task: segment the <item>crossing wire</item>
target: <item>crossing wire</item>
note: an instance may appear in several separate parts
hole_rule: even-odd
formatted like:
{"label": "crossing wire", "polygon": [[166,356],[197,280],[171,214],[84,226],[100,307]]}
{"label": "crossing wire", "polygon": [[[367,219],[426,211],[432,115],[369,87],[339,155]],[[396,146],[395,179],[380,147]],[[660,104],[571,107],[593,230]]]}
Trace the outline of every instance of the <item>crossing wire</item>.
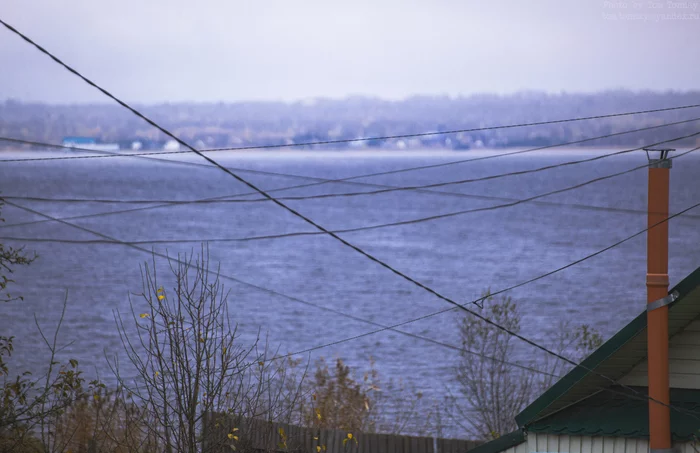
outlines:
{"label": "crossing wire", "polygon": [[[535,282],[565,270],[604,253],[625,243],[643,234],[653,227],[664,223],[671,219],[681,216],[700,206],[700,203],[696,203],[664,219],[649,227],[645,228],[610,245],[560,267],[516,284],[491,293],[490,296],[496,296]],[[124,245],[141,250],[148,250],[138,247],[138,243],[124,241],[96,232],[92,230],[40,212],[30,208],[25,207],[16,203],[7,201],[7,204],[58,222],[104,238],[112,244]],[[466,308],[461,305],[456,305],[452,307],[443,309],[421,317],[398,324],[397,327],[425,319],[460,308]],[[68,243],[73,243],[75,241],[56,239],[49,242]],[[473,304],[479,305],[486,297],[482,297],[470,302]],[[14,240],[31,242],[33,238],[12,238]],[[685,154],[698,150],[700,146],[686,152]],[[371,333],[366,333],[356,337],[358,338],[373,334]],[[85,241],[81,243],[92,243],[97,241]],[[341,341],[342,342],[349,341],[354,338]],[[308,351],[300,351],[299,353],[310,352]],[[322,347],[318,347],[311,350],[319,349]],[[7,240],[5,237],[0,239]],[[374,331],[374,333],[382,331]]]}
{"label": "crossing wire", "polygon": [[[267,199],[249,200],[229,199],[238,195],[224,196],[192,200],[144,200],[106,199],[72,198],[64,198],[10,195],[0,195],[0,200],[4,199],[20,201],[62,203],[60,202],[77,203],[132,204],[145,204],[162,203],[155,206],[140,207],[120,210],[61,217],[64,220],[72,220],[98,217],[143,211],[172,206],[229,203],[242,203],[248,201],[262,201]],[[592,205],[577,203],[551,202],[544,201],[532,201],[533,205],[552,207],[561,207],[585,210],[619,213],[647,215],[649,211],[639,209]],[[519,200],[509,197],[454,192],[434,191],[426,190],[417,192],[472,199],[494,201],[505,201],[510,202]],[[45,219],[41,220],[0,225],[1,228],[24,226],[53,222]],[[355,183],[375,187],[395,187],[386,185],[363,183]],[[687,215],[683,218],[700,219],[698,215]],[[320,180],[324,178],[308,177],[308,179]]]}
{"label": "crossing wire", "polygon": [[[240,197],[257,194],[257,192],[250,192],[250,193],[222,196],[190,201],[168,201],[162,204],[156,206],[140,207],[114,211],[88,214],[66,217],[64,219],[70,220],[90,218],[143,211],[169,206],[193,203],[236,202],[254,202],[269,201],[269,198],[224,200],[230,197]],[[296,188],[312,186],[322,184],[326,182],[332,182],[345,181],[350,178],[334,180],[327,180],[319,178],[315,178],[301,177],[297,175],[291,175],[268,172],[263,173],[268,174],[313,179],[321,179],[320,183],[305,184],[283,188],[268,190],[268,193]],[[433,194],[443,194],[468,198],[495,199],[499,199],[499,197],[488,197],[449,192],[434,191],[419,188],[415,190]],[[651,147],[687,138],[698,135],[700,133],[694,133],[688,135],[658,142],[627,150],[620,152],[629,152],[639,150],[647,147]],[[38,201],[53,201],[53,199],[44,197],[32,197],[4,196],[5,199],[14,199]],[[25,226],[49,222],[49,220],[37,220],[8,225],[0,225],[0,228],[15,226]],[[573,205],[562,203],[554,205],[577,207],[600,210],[615,210],[615,208],[593,207],[586,205]],[[277,197],[278,200],[304,200],[312,198],[322,198],[328,196],[315,196],[282,197]],[[357,184],[383,187],[386,189],[394,189],[399,190],[404,188],[399,187],[357,182],[352,182],[352,184]],[[523,200],[507,199],[500,199],[513,202],[502,205],[499,207],[506,207],[524,202]],[[181,163],[191,164],[208,168],[215,168],[209,165],[186,162]],[[449,216],[465,214],[473,211],[469,210],[447,215]],[[530,171],[541,171],[546,167],[541,167]],[[354,195],[361,195],[372,192],[359,192]],[[373,226],[368,229],[382,228],[383,226]],[[595,159],[611,155],[608,154],[594,158]],[[335,232],[350,232],[348,229]],[[573,162],[568,162],[560,165],[569,165]],[[211,241],[223,241],[219,239],[211,239]],[[412,224],[423,220],[411,221]],[[393,223],[384,226],[396,226]],[[243,169],[236,169],[240,171],[250,171]],[[557,166],[548,166],[547,169],[552,168]],[[260,173],[260,171],[255,170],[251,172]],[[78,201],[74,199],[68,200],[63,201]],[[182,162],[180,161],[166,161],[169,162]],[[544,193],[541,197],[549,195]],[[299,235],[296,233],[291,233],[291,235]],[[337,194],[337,196],[343,196],[343,194]],[[363,176],[358,176],[353,178],[358,178]],[[123,201],[125,204],[129,201]],[[431,216],[428,220],[432,220]],[[155,200],[152,202],[159,202]],[[357,231],[353,229],[350,231]]]}
{"label": "crossing wire", "polygon": [[[639,166],[593,179],[571,186],[503,204],[465,210],[419,218],[367,226],[333,230],[334,234],[350,233],[380,229],[391,227],[410,225],[474,213],[483,212],[507,208],[534,201],[547,196],[558,194],[577,189],[598,182],[631,173],[649,167],[650,163]],[[263,235],[238,238],[220,238],[174,239],[130,241],[125,241],[131,244],[174,244],[198,242],[220,243],[278,239],[305,236],[313,236],[325,234],[324,232],[310,231],[297,232]],[[50,242],[80,244],[112,244],[116,242],[101,239],[81,240],[4,236],[0,239],[30,242]],[[699,150],[700,146],[676,155],[673,159],[677,159]],[[31,224],[36,222],[21,223],[5,225],[0,227],[16,227]],[[73,219],[82,219],[96,215],[87,214],[73,217]],[[699,132],[693,135],[700,135]]]}
{"label": "crossing wire", "polygon": [[[408,337],[428,342],[439,346],[485,359],[523,370],[550,377],[566,379],[566,376],[560,376],[518,363],[505,360],[459,347],[427,337],[422,336],[398,329],[397,326],[401,326],[444,313],[455,310],[455,307],[448,308],[392,326],[387,326],[338,310],[308,301],[226,275],[221,275],[217,273],[216,276],[283,298],[368,324],[382,328],[365,334],[328,343],[292,353],[263,360],[265,362],[280,360],[307,353],[384,331],[389,330]],[[152,256],[158,256],[177,263],[185,264],[182,260],[140,247],[121,242],[121,244]],[[596,385],[597,389],[647,402],[648,398],[626,393],[607,387]],[[55,219],[64,224],[98,236],[109,237],[93,230],[63,221]],[[35,210],[13,203],[9,203],[13,206],[31,213],[53,219],[53,217]],[[696,417],[697,413],[672,406],[668,406],[679,412]],[[210,273],[215,273],[215,271],[205,270]]]}
{"label": "crossing wire", "polygon": [[[15,28],[0,19],[0,23],[69,71],[77,76],[148,123],[190,150],[254,190],[258,191],[279,206],[371,260],[440,299],[474,316],[488,324],[544,352],[560,359],[572,365],[580,367],[609,381],[637,394],[642,395],[640,391],[619,383],[613,379],[578,363],[539,344],[497,323],[442,294],[396,269],[326,229],[312,220],[263,191],[253,184],[222,166],[218,162],[203,154],[173,134],[89,79],[62,61]],[[646,397],[650,400],[668,407],[670,406],[649,396]]]}
{"label": "crossing wire", "polygon": [[[532,169],[522,170],[475,178],[403,187],[393,187],[378,189],[373,191],[321,194],[304,196],[284,197],[275,197],[279,200],[300,200],[345,197],[374,195],[398,191],[411,191],[435,188],[453,185],[457,185],[494,180],[509,177],[536,173],[557,168],[591,162],[640,150],[646,147],[654,146],[664,143],[685,139],[698,135],[694,133],[671,140],[663,141],[652,144],[605,154],[588,158],[549,165]],[[567,143],[568,144],[578,143],[625,134],[686,123],[700,121],[700,117],[691,119],[629,131],[625,131],[592,138],[585,139]],[[543,149],[540,147],[531,149],[515,151],[519,153],[536,151]],[[246,202],[270,201],[267,197],[262,199],[244,200]],[[55,145],[61,148],[71,148],[64,145]],[[367,177],[368,175],[353,177],[356,178]],[[376,173],[369,176],[377,176]],[[501,156],[508,153],[496,155]],[[5,139],[0,136],[0,140]],[[107,155],[116,155],[111,153]]]}
{"label": "crossing wire", "polygon": [[[454,306],[421,317],[409,320],[394,326],[388,326],[354,315],[350,313],[315,303],[252,283],[224,274],[219,274],[211,270],[205,272],[215,273],[218,277],[251,287],[259,291],[344,317],[381,328],[373,333],[389,330],[408,337],[420,340],[453,350],[529,371],[554,377],[560,377],[515,362],[511,362],[460,347],[416,334],[398,329],[398,327],[412,323],[454,310]],[[187,264],[178,258],[177,258],[138,246],[128,242],[122,241],[91,229],[67,222],[31,208],[26,207],[9,201],[7,204],[21,210],[57,221],[63,224],[97,236],[105,238],[115,244],[123,245],[152,256],[157,256],[179,264]],[[299,352],[288,354],[284,358],[331,346],[337,343],[332,343]],[[282,359],[282,357],[268,359],[269,361]],[[343,339],[339,343],[350,341],[352,339]]]}
{"label": "crossing wire", "polygon": [[[548,145],[540,147],[495,155],[416,167],[407,168],[355,176],[333,180],[326,180],[322,179],[318,182],[268,190],[267,193],[321,185],[331,182],[339,182],[370,185],[352,180],[383,175],[399,173],[462,163],[536,151],[555,147],[573,144],[630,133],[695,121],[694,119],[631,130],[554,145]],[[73,219],[97,217],[107,215],[149,210],[174,205],[182,203],[173,201],[157,206],[138,208],[68,217],[65,219]],[[70,147],[63,145],[58,145],[1,137],[1,139],[50,147],[93,151],[88,149]],[[269,174],[277,176],[287,176],[301,178],[297,175],[235,168],[229,168],[237,171],[264,174]],[[203,203],[232,197],[240,197],[258,194],[258,192],[250,192],[248,193],[216,197],[194,201]],[[153,158],[149,159],[208,168],[216,168],[209,165],[193,162],[176,161]],[[48,220],[41,220],[16,224],[12,226],[25,226],[40,223],[48,222]],[[448,192],[437,192],[424,189],[414,189],[430,193],[451,194]],[[469,198],[469,195],[456,193],[450,195]],[[121,155],[102,151],[97,151],[105,154],[119,157]],[[393,189],[395,186],[375,185],[380,187]],[[126,156],[148,158],[131,154]],[[249,201],[267,201],[267,198]],[[306,199],[309,197],[296,197],[295,199]],[[240,202],[248,202],[247,199]],[[506,201],[513,201],[512,199]]]}
{"label": "crossing wire", "polygon": [[[283,359],[308,353],[328,347],[340,344],[389,330],[411,337],[430,342],[450,349],[457,350],[470,354],[475,352],[469,350],[404,331],[397,328],[402,326],[456,310],[458,307],[450,307],[396,324],[386,326],[337,310],[297,298],[226,275],[218,275],[222,278],[252,287],[261,291],[281,297],[356,320],[381,327],[378,329],[280,356],[275,356],[265,361],[271,361]],[[492,297],[549,276],[601,254],[626,242],[661,224],[686,213],[700,206],[699,202],[679,212],[676,213],[637,233],[576,261],[535,278],[489,294]],[[58,222],[71,227],[111,240],[139,251],[181,263],[182,261],[161,253],[121,241],[85,227],[74,224],[13,202],[8,202],[7,204],[26,211]],[[634,399],[643,400],[651,400],[682,413],[693,416],[697,419],[697,413],[660,402],[653,399],[631,389],[635,394],[633,395],[616,391],[608,387],[597,386],[597,388],[611,392],[621,394]],[[513,362],[507,362],[490,356],[475,354],[482,358],[495,361],[529,371],[544,374],[541,370],[523,366]],[[590,372],[599,373],[577,364]],[[563,359],[569,363],[575,362]],[[606,376],[600,375],[609,380]]]}
{"label": "crossing wire", "polygon": [[[684,209],[649,227],[635,233],[602,249],[553,270],[516,284],[489,294],[491,296],[499,295],[553,275],[606,252],[623,244],[645,233],[650,229],[666,222],[669,220],[682,215],[700,206],[700,202],[692,205]],[[425,319],[450,311],[456,310],[459,307],[452,307],[435,312],[382,329],[368,332],[345,339],[336,341],[332,343],[298,351],[292,355],[302,354],[329,346],[342,343],[384,331],[391,327],[399,327],[407,324]],[[473,304],[478,304],[486,298],[482,297],[471,302]],[[571,364],[566,358],[554,356]]]}

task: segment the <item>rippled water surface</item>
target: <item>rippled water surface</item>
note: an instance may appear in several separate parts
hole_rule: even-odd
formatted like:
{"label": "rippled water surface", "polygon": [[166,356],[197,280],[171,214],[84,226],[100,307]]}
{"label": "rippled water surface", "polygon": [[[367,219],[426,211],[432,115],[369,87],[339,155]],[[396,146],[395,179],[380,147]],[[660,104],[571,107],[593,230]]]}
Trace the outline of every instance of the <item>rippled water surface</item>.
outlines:
{"label": "rippled water surface", "polygon": [[[293,352],[360,334],[376,327],[314,308],[282,294],[381,323],[395,323],[445,308],[446,304],[329,237],[310,235],[242,241],[230,239],[313,231],[312,227],[270,202],[228,203],[184,204],[70,220],[74,224],[123,241],[192,240],[186,243],[142,243],[140,247],[174,255],[198,249],[198,241],[210,240],[211,261],[220,265],[228,289],[231,312],[240,327],[243,341],[252,341],[260,328],[282,352]],[[489,288],[496,290],[553,270],[642,230],[646,225],[646,170],[641,170],[541,199],[542,203],[525,203],[506,208],[343,234],[344,238],[432,288],[460,302],[468,302]],[[62,339],[75,341],[64,353],[97,366],[101,374],[108,374],[103,353],[121,349],[113,318],[114,311],[128,311],[128,294],[141,291],[140,267],[150,254],[119,244],[94,243],[101,237],[58,222],[30,223],[45,217],[5,205],[0,237],[66,239],[85,243],[32,242],[2,239],[13,246],[25,243],[41,257],[28,268],[16,271],[14,291],[24,295],[25,301],[3,305],[2,329],[17,336],[16,356],[20,364],[35,368],[44,356],[32,315],[48,328],[55,324],[67,293],[68,307]],[[249,189],[217,169],[149,159],[110,158],[0,164],[0,193],[7,196],[122,199],[189,200],[250,193]],[[345,229],[410,220],[505,203],[573,185],[647,163],[644,154],[634,153],[525,175],[468,184],[450,185],[425,191],[403,191],[361,196],[288,201],[289,205],[329,229]],[[567,270],[510,292],[524,316],[523,333],[545,344],[560,319],[591,323],[608,336],[642,311],[645,300],[645,234]],[[320,178],[333,179],[479,157],[490,153],[427,152],[309,152],[216,154],[216,158],[265,190],[318,183]],[[454,351],[392,332],[383,332],[315,351],[311,356],[342,357],[362,369],[372,356],[384,378],[403,378],[438,397],[450,380],[457,355]],[[406,186],[465,179],[529,169],[601,155],[609,150],[580,150],[519,155],[271,192],[279,197],[377,190],[376,184]],[[670,276],[673,285],[700,265],[700,210],[672,221],[670,231]],[[672,213],[700,201],[700,157],[692,154],[674,161],[671,180]],[[10,199],[14,203],[60,218],[152,206],[140,204],[64,203]],[[405,330],[450,343],[457,343],[454,311],[405,326]],[[27,152],[2,152],[0,158],[66,154]],[[177,155],[163,159],[203,163],[195,156]],[[278,293],[261,291],[256,285]]]}

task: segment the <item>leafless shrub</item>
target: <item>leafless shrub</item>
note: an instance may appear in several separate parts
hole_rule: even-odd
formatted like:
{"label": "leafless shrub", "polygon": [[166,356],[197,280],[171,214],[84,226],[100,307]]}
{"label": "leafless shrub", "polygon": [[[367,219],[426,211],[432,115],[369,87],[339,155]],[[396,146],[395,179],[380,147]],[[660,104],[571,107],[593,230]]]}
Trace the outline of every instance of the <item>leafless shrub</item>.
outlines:
{"label": "leafless shrub", "polygon": [[[446,407],[451,419],[463,428],[471,437],[484,440],[498,437],[517,428],[514,417],[569,369],[571,364],[538,351],[532,355],[532,360],[518,364],[535,370],[517,368],[507,362],[514,362],[515,337],[467,313],[459,322],[459,334],[462,346],[466,351],[460,353],[460,360],[456,370],[456,377],[462,401],[467,404],[457,404],[457,398],[452,397]],[[575,326],[568,322],[558,324],[552,335],[554,351],[578,362],[602,343],[602,338],[595,330],[586,325]],[[515,303],[510,297],[495,298],[485,293],[484,315],[490,320],[514,333],[521,333],[521,316]]]}
{"label": "leafless shrub", "polygon": [[[144,428],[148,437],[156,438],[167,452],[219,451],[222,443],[240,441],[245,434],[234,430],[237,423],[251,418],[281,421],[298,419],[304,372],[293,374],[285,361],[270,360],[274,355],[259,338],[250,346],[242,345],[228,310],[227,293],[217,277],[211,278],[208,251],[203,247],[200,256],[190,255],[168,260],[175,284],[170,290],[160,285],[155,263],[143,268],[143,301],[139,306],[131,300],[131,316],[135,328],[130,330],[122,316],[116,313],[118,331],[129,361],[137,370],[137,378],[130,383],[122,377],[115,359],[111,363],[121,386],[131,393],[150,421]],[[204,419],[210,427],[225,424],[230,431],[221,442],[212,440],[215,435],[205,440]]]}

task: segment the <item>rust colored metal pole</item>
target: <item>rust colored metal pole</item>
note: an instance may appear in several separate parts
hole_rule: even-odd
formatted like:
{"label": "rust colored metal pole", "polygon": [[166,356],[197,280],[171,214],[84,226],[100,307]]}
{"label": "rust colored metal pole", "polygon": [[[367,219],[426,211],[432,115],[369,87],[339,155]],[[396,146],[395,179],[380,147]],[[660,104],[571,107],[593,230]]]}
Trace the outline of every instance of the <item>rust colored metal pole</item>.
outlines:
{"label": "rust colored metal pole", "polygon": [[[668,296],[669,279],[668,274],[668,222],[664,222],[652,228],[652,226],[667,219],[669,208],[669,188],[671,161],[662,150],[660,159],[651,159],[648,174],[648,220],[647,245],[647,274],[646,279],[648,303],[652,303]],[[648,374],[649,396],[665,406],[649,399],[649,417],[650,449],[652,453],[656,450],[671,450],[670,407],[669,371],[668,336],[668,305],[648,311]]]}

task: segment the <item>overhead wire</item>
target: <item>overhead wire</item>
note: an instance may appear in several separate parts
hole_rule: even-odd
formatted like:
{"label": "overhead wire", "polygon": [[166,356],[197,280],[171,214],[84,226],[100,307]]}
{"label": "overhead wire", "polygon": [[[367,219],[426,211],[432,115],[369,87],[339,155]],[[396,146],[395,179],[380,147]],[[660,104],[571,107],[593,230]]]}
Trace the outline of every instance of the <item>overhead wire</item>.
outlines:
{"label": "overhead wire", "polygon": [[[574,266],[619,246],[626,242],[639,236],[655,226],[682,215],[700,206],[699,202],[687,208],[670,216],[665,219],[650,227],[641,230],[604,248],[558,268],[530,279],[497,291],[491,293],[490,295],[493,296],[501,294],[537,281]],[[451,307],[389,327],[361,334],[357,336],[331,343],[325,346],[318,346],[308,350],[299,351],[293,354],[300,354],[316,350],[325,347],[349,341],[383,331],[394,327],[398,327],[425,319],[450,311],[457,309],[457,307]],[[8,204],[35,214],[47,217],[69,226],[74,227],[93,234],[107,238],[112,243],[126,245],[147,252],[147,249],[143,249],[132,243],[115,239],[94,231],[62,220],[12,202],[7,202]],[[55,242],[69,242],[71,241],[56,240]],[[697,147],[687,153],[700,149],[700,147]],[[478,302],[484,299],[483,298],[474,300]],[[16,240],[25,240],[23,237]]]}
{"label": "overhead wire", "polygon": [[[71,220],[101,217],[105,216],[144,211],[175,205],[189,205],[238,203],[242,200],[216,197],[217,199],[212,198],[205,199],[185,200],[155,200],[151,201],[143,200],[135,201],[134,204],[142,204],[163,203],[156,206],[141,207],[61,217],[64,220]],[[647,215],[647,210],[609,206],[590,205],[581,203],[572,203],[545,201],[532,201],[531,204],[546,207],[560,207],[585,210],[617,213]],[[0,200],[4,199],[22,201],[56,203],[66,202],[71,203],[82,203],[129,204],[130,200],[115,199],[64,198],[12,195],[0,194]],[[513,202],[519,200],[517,198],[469,193],[434,191],[419,191],[419,192],[433,194],[480,200]],[[53,220],[44,220],[1,224],[0,228],[24,226],[46,223]],[[687,215],[683,218],[700,219],[700,215]],[[393,187],[379,184],[367,184],[368,186]],[[321,179],[311,177],[308,179]]]}
{"label": "overhead wire", "polygon": [[[642,395],[639,391],[631,387],[621,384],[613,379],[595,370],[591,369],[549,349],[497,323],[442,294],[436,290],[422,283],[384,262],[325,228],[299,212],[273,197],[247,180],[227,169],[211,158],[200,152],[173,134],[86,77],[22,33],[1,19],[1,23],[8,29],[30,44],[60,65],[122,106],[128,109],[134,114],[190,150],[219,168],[240,182],[259,192],[279,206],[345,245],[423,290],[479,319],[488,324],[548,354],[558,358],[572,365],[580,367],[587,371],[618,385],[634,393]],[[647,395],[646,397],[650,400],[668,407],[673,407]]]}
{"label": "overhead wire", "polygon": [[[533,367],[491,356],[430,338],[396,328],[402,326],[457,309],[452,307],[399,323],[392,326],[387,326],[338,310],[292,296],[233,277],[223,274],[215,273],[218,277],[238,283],[275,296],[283,298],[329,312],[361,322],[379,327],[380,329],[362,334],[279,356],[272,357],[263,361],[268,362],[285,359],[351,341],[377,333],[389,330],[402,335],[434,344],[449,349],[523,370],[549,377],[566,379],[566,376],[556,375]],[[177,263],[186,263],[181,260],[162,253],[125,243],[121,244],[153,256],[158,256]],[[595,385],[601,390],[639,400],[647,401],[647,398],[623,392],[607,387]],[[64,224],[98,236],[109,237],[93,230],[63,221]],[[14,203],[8,203],[15,207],[40,216],[52,217],[46,214]],[[673,409],[695,417],[697,413],[680,408],[669,406]],[[498,291],[489,295],[491,296],[498,295]],[[213,273],[216,271],[206,270],[206,272]]]}
{"label": "overhead wire", "polygon": [[[434,344],[443,347],[464,353],[529,371],[552,376],[551,374],[514,362],[507,361],[463,348],[431,338],[398,329],[398,327],[412,323],[450,311],[454,310],[454,307],[444,309],[419,318],[412,319],[394,326],[388,326],[354,315],[350,313],[305,300],[295,296],[291,296],[269,288],[234,277],[211,270],[205,270],[205,272],[214,273],[219,277],[242,285],[251,287],[259,291],[279,297],[353,320],[382,328],[373,333],[389,330],[402,335]],[[55,218],[55,220],[63,224],[97,236],[109,239],[112,243],[122,245],[150,255],[167,259],[176,263],[185,264],[185,262],[177,258],[122,241],[91,229],[77,225]],[[52,218],[53,217],[40,211],[12,202],[6,204],[36,215]],[[337,343],[333,343],[303,351],[289,354],[285,358],[328,347]],[[344,339],[338,343],[350,341],[352,339]],[[277,357],[268,361],[278,360],[284,357]]]}
{"label": "overhead wire", "polygon": [[[334,231],[342,233],[360,231],[416,223],[475,212],[513,206],[525,202],[535,201],[540,198],[560,192],[551,192],[523,200],[513,200],[508,203],[485,208],[466,210],[420,219],[349,229]],[[123,210],[77,215],[64,218],[70,220],[90,218],[142,211],[173,205],[187,204],[187,201],[172,201],[159,206],[153,206],[133,208]],[[231,239],[232,238],[216,239],[208,239],[213,242],[239,241],[244,240],[271,239],[283,237],[313,234],[320,234],[312,232],[297,232],[278,235]],[[662,141],[627,150],[623,152],[635,151],[647,147],[651,147],[699,135],[699,132]],[[12,224],[0,225],[0,228],[27,226],[46,222],[49,220],[38,220]],[[220,196],[208,199],[198,200],[198,202],[207,202],[222,201]],[[239,202],[267,201],[268,198],[251,200],[235,200]],[[315,196],[295,197],[290,198],[297,200],[312,198]],[[172,240],[176,242],[190,242],[194,240]],[[444,194],[450,192],[428,191],[432,193]],[[13,197],[17,199],[33,199],[30,197]],[[278,197],[278,199],[291,199],[288,197]],[[597,179],[583,185],[599,181]],[[43,200],[37,196],[36,201]],[[1,198],[12,199],[12,196]],[[636,167],[633,171],[644,167]],[[578,188],[581,186],[575,186],[571,188]],[[612,176],[624,174],[624,172]],[[193,241],[200,241],[198,238]],[[545,167],[540,167],[537,171]]]}
{"label": "overhead wire", "polygon": [[[256,173],[299,178],[315,179],[319,182],[266,190],[270,193],[325,184],[329,182],[339,182],[379,187],[382,189],[373,193],[380,193],[398,190],[414,190],[428,193],[443,194],[469,198],[478,198],[487,199],[488,197],[450,192],[434,191],[416,186],[408,188],[361,182],[351,180],[398,172],[412,171],[432,166],[422,166],[418,167],[412,167],[384,172],[361,175],[338,179],[330,179],[316,178],[273,172],[236,168],[236,171]],[[253,202],[270,201],[266,198],[258,199],[237,199],[241,197],[258,194],[258,191],[227,196],[221,196],[189,201],[164,201],[159,205],[75,216],[65,217],[67,219],[87,218],[150,210],[169,206],[192,203],[235,202]],[[699,118],[632,130],[570,142],[565,144],[579,143],[584,141],[595,140],[607,137],[663,127],[700,120]],[[365,195],[373,192],[362,192],[330,195],[326,194],[291,197],[278,197],[278,199],[291,200],[302,200],[318,198]],[[497,175],[465,181],[458,181],[446,183],[437,183],[440,185],[455,184],[493,179],[521,174],[525,172],[516,172]],[[175,161],[155,158],[149,158],[153,160],[210,168],[214,166],[193,162]],[[21,199],[39,201],[52,201],[48,198],[34,197],[4,196],[8,199]],[[458,164],[468,162],[475,159],[469,159],[437,164],[437,166]],[[537,151],[546,148],[560,145],[551,145],[547,146],[518,151],[517,153]],[[15,225],[24,226],[47,222],[47,220],[38,220]],[[46,143],[32,142],[46,146],[71,149],[71,147],[63,145],[54,145]],[[558,167],[556,165],[525,171],[529,173]],[[589,159],[580,161],[567,162],[559,165],[570,165],[590,161]],[[618,154],[635,151],[642,148],[635,148],[619,152]],[[128,203],[133,201],[125,200],[114,200],[114,203]],[[597,157],[592,160],[595,160],[617,154],[614,153]],[[148,200],[134,200],[133,203],[148,203]],[[647,146],[655,146],[668,141],[662,141]],[[151,200],[150,203],[161,203],[161,200]],[[100,151],[109,155],[115,154],[107,151]],[[78,199],[65,199],[64,201],[78,201]],[[236,200],[224,200],[231,197],[236,197]],[[84,200],[88,201],[103,202],[102,200]],[[499,157],[505,154],[499,154],[491,157]],[[512,198],[504,201],[514,201]],[[679,137],[678,140],[688,137]],[[0,140],[6,138],[0,136]],[[232,167],[227,167],[233,171]],[[430,185],[422,187],[434,186]]]}
{"label": "overhead wire", "polygon": [[[359,321],[378,326],[381,328],[360,334],[275,357],[265,360],[270,361],[279,360],[308,353],[389,330],[404,335],[430,342],[450,349],[457,350],[470,354],[474,352],[469,350],[435,340],[397,329],[402,326],[456,310],[458,307],[447,307],[440,310],[398,323],[389,326],[385,326],[332,308],[306,301],[297,297],[291,296],[223,274],[218,275],[222,278],[252,287],[258,290],[323,310],[338,314]],[[601,254],[626,242],[661,224],[686,213],[693,209],[700,207],[700,203],[696,203],[634,234],[571,263],[510,287],[489,293],[488,297],[492,297],[547,277]],[[143,252],[178,262],[182,261],[161,253],[135,245],[120,241],[88,228],[67,222],[49,215],[13,202],[7,202],[7,204],[34,214],[52,219],[63,224],[107,239],[114,240],[118,243]],[[490,356],[478,355],[482,358],[499,362],[522,369],[543,374],[542,371],[513,362],[506,362]],[[604,390],[625,395],[633,399],[648,400],[652,398],[636,395],[641,393],[631,389],[635,395],[626,394],[607,387],[597,386]],[[665,405],[677,411],[697,417],[696,413],[651,399],[659,404]],[[557,355],[561,359],[576,366],[581,365]],[[471,302],[478,304],[483,298]],[[584,367],[587,371],[596,373],[588,368]],[[600,375],[608,380],[612,378]]]}
{"label": "overhead wire", "polygon": [[[278,200],[301,200],[346,197],[374,195],[400,191],[411,191],[436,188],[453,185],[459,185],[471,183],[489,181],[509,177],[536,173],[558,168],[592,162],[641,150],[646,147],[655,146],[672,141],[677,141],[693,137],[699,135],[699,133],[693,133],[684,136],[651,144],[604,154],[582,159],[552,164],[531,169],[521,170],[473,178],[450,181],[444,181],[433,183],[418,185],[398,187],[391,187],[368,191],[337,193],[331,193],[301,196],[274,197]],[[675,124],[700,121],[700,117],[669,124],[654,126],[650,128],[666,127]],[[271,201],[267,198],[261,198],[263,199],[241,200],[241,202],[250,202]],[[524,151],[533,152],[532,148]],[[617,134],[609,134],[608,137],[612,135]]]}
{"label": "overhead wire", "polygon": [[[470,209],[399,221],[358,227],[333,230],[333,234],[342,234],[373,230],[399,226],[411,225],[480,212],[484,212],[512,207],[548,196],[562,193],[580,188],[598,182],[631,173],[649,167],[649,163],[582,182],[574,185],[503,204]],[[323,235],[325,232],[311,231],[294,232],[233,238],[203,238],[181,239],[158,239],[134,241],[126,241],[132,244],[173,244],[199,242],[220,243],[279,239],[294,237]],[[97,239],[91,240],[79,240],[2,236],[0,239],[33,242],[56,242],[80,244],[109,244],[115,242]],[[673,159],[678,159],[693,152],[697,151],[700,147],[696,147],[677,155]],[[0,228],[27,225],[33,222],[3,225]],[[88,214],[74,217],[82,219],[94,216]],[[700,135],[699,132],[692,135]]]}
{"label": "overhead wire", "polygon": [[[269,193],[280,191],[325,184],[331,182],[346,182],[359,179],[427,169],[507,156],[532,152],[607,138],[615,136],[638,132],[696,121],[700,118],[692,119],[652,126],[609,134],[556,144],[547,145],[539,147],[492,155],[428,165],[391,170],[336,179],[327,179],[315,183],[268,190]],[[24,143],[30,143],[47,147],[89,151],[89,149],[76,147],[15,139],[0,136],[0,140],[7,140]],[[298,177],[298,175],[291,175],[280,173],[228,167],[232,170],[281,176]],[[177,161],[152,158],[152,160],[211,168],[215,167],[195,162]],[[116,157],[142,157],[142,154],[123,154],[106,151],[99,151],[102,155]],[[3,162],[32,161],[34,158],[15,160],[3,160]],[[255,191],[244,194],[231,195],[236,197],[259,194]],[[636,148],[628,151],[635,151],[640,148]]]}
{"label": "overhead wire", "polygon": [[[698,207],[700,203],[696,203],[674,214],[670,215],[663,220],[649,227],[645,228],[614,243],[567,264],[532,278],[491,293],[488,295],[493,296],[499,295],[548,277],[602,254],[627,242],[643,234],[653,227],[685,214]],[[142,250],[148,250],[139,247],[137,243],[116,239],[95,231],[40,212],[13,202],[7,202],[7,204],[44,217],[50,218],[58,222],[104,238],[111,244],[125,245]],[[453,306],[398,325],[398,327],[457,309],[457,306]],[[68,243],[75,243],[71,240],[66,240],[56,239],[49,242]],[[32,238],[17,238],[13,240],[32,242]],[[483,297],[471,302],[477,305],[486,298]],[[686,152],[685,154],[699,150],[700,146]],[[84,241],[79,243],[103,243],[101,242]],[[673,158],[676,159],[683,155],[680,155]],[[0,238],[3,240],[11,240],[6,238]]]}
{"label": "overhead wire", "polygon": [[[411,277],[332,232],[303,214],[274,197],[239,175],[226,168],[215,160],[199,151],[175,135],[105,89],[83,75],[27,36],[1,19],[1,24],[61,66],[120,105],[164,134],[220,169],[238,181],[246,185],[290,213],[341,243],[407,281],[440,299],[478,317],[484,317],[421,282]],[[535,344],[524,337],[520,340]]]}

